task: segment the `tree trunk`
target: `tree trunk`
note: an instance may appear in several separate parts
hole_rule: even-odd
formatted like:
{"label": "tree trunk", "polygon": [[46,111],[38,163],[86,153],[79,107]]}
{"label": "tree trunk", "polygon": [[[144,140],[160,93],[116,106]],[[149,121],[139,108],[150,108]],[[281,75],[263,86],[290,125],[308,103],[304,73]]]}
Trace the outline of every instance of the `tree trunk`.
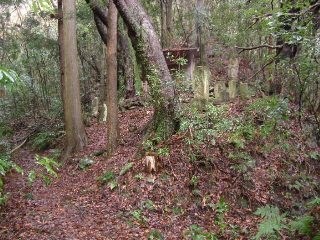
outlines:
{"label": "tree trunk", "polygon": [[204,5],[204,0],[197,0],[196,5],[197,12],[196,19],[196,25],[197,37],[197,41],[196,45],[199,49],[200,55],[200,65],[202,66],[206,65],[207,60],[206,55],[206,38],[205,34],[203,30],[204,18],[204,10],[205,12]]}
{"label": "tree trunk", "polygon": [[80,85],[79,81],[77,48],[76,35],[76,17],[75,0],[63,0],[63,33],[61,50],[63,63],[64,77],[63,93],[64,101],[64,113],[66,136],[66,146],[63,158],[66,158],[70,153],[82,150],[87,142],[84,126],[82,120],[80,98]]}
{"label": "tree trunk", "polygon": [[[60,76],[61,94],[62,102],[64,102],[64,98],[63,92],[64,86],[64,64],[63,41],[63,13],[62,4],[62,0],[58,0],[58,12],[57,10],[58,16],[57,14],[58,20],[58,38],[59,52],[60,70]],[[64,107],[64,103],[63,104],[63,109]]]}
{"label": "tree trunk", "polygon": [[165,48],[169,48],[171,44],[171,40],[172,18],[172,0],[160,0],[161,10],[161,39],[162,47]]}
{"label": "tree trunk", "polygon": [[124,81],[121,81],[124,86],[124,98],[127,99],[135,97],[136,94],[135,89],[135,73],[134,69],[135,59],[134,51],[132,48],[130,39],[128,36],[127,30],[123,23],[119,22],[118,25],[118,77]]}
{"label": "tree trunk", "polygon": [[145,70],[147,74],[147,80],[149,84],[153,101],[153,105],[155,111],[152,124],[148,132],[158,141],[168,138],[175,130],[175,103],[174,99],[175,95],[174,90],[174,83],[166,63],[158,37],[153,26],[148,16],[145,11],[137,0],[114,0],[120,14],[128,27],[130,37],[135,48],[144,65]]}
{"label": "tree trunk", "polygon": [[113,2],[109,1],[108,13],[107,26],[108,31],[107,34],[107,51],[106,55],[107,67],[107,81],[106,88],[107,110],[107,156],[109,157],[113,153],[117,146],[117,142],[119,133],[118,118],[118,110],[117,87],[117,9]]}

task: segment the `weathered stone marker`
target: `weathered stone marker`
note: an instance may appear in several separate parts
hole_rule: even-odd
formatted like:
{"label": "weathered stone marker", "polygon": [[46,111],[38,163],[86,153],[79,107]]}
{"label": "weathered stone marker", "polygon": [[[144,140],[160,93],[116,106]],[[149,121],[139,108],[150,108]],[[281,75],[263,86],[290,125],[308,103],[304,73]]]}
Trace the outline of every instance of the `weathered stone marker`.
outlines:
{"label": "weathered stone marker", "polygon": [[237,58],[232,58],[229,60],[228,71],[228,76],[230,80],[238,80],[239,70],[239,59]]}
{"label": "weathered stone marker", "polygon": [[92,116],[96,117],[98,116],[99,108],[99,99],[98,97],[94,97],[93,101],[92,102]]}
{"label": "weathered stone marker", "polygon": [[219,81],[215,83],[214,88],[214,93],[215,99],[217,104],[224,102],[224,101],[226,97],[226,86],[224,81]]}
{"label": "weathered stone marker", "polygon": [[248,99],[250,97],[250,93],[248,85],[248,83],[240,82],[239,89],[239,91],[241,99]]}
{"label": "weathered stone marker", "polygon": [[237,88],[237,80],[231,80],[230,82],[229,80],[228,89],[229,96],[231,100],[237,97],[238,93]]}
{"label": "weathered stone marker", "polygon": [[107,121],[107,106],[105,102],[103,105],[103,106],[102,121],[105,122]]}
{"label": "weathered stone marker", "polygon": [[209,86],[210,74],[211,76],[210,70],[206,67],[202,66],[198,66],[200,67],[197,67],[194,76],[194,96],[196,100],[208,101],[209,99]]}

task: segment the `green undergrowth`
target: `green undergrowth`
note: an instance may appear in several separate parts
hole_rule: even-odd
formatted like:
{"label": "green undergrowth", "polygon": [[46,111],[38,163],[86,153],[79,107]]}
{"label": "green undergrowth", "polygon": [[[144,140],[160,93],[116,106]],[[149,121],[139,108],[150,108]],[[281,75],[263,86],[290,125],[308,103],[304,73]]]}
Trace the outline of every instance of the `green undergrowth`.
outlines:
{"label": "green undergrowth", "polygon": [[0,205],[6,204],[5,203],[6,201],[8,196],[4,191],[4,178],[10,171],[14,170],[17,172],[22,174],[23,172],[22,168],[17,165],[10,160],[10,154],[6,152],[2,152],[4,153],[0,153]]}
{"label": "green undergrowth", "polygon": [[256,234],[252,239],[281,239],[281,237],[285,235],[295,239],[304,239],[308,236],[308,239],[316,240],[320,240],[320,214],[319,210],[320,204],[320,198],[316,197],[312,201],[306,202],[304,206],[306,209],[304,213],[299,215],[294,214],[290,213],[281,213],[278,207],[274,206],[267,205],[263,207],[258,208],[255,214],[261,218],[261,220],[258,226],[258,230]]}
{"label": "green undergrowth", "polygon": [[56,157],[56,153],[54,153],[48,156],[35,155],[35,163],[40,167],[30,170],[27,177],[28,183],[30,186],[34,183],[36,179],[41,179],[44,183],[46,186],[50,185],[55,178],[58,178],[58,172],[61,165],[58,161]]}
{"label": "green undergrowth", "polygon": [[[254,239],[278,239],[282,236],[301,237],[308,237],[312,239],[319,239],[319,217],[313,214],[318,207],[309,208],[307,202],[318,196],[320,192],[319,183],[316,173],[311,171],[319,165],[319,152],[315,149],[311,149],[304,141],[304,133],[298,125],[298,119],[287,100],[276,95],[251,100],[244,106],[234,107],[230,105],[224,105],[216,106],[208,103],[205,108],[200,109],[196,106],[188,105],[181,113],[181,121],[180,134],[184,136],[184,148],[193,169],[202,168],[202,170],[216,168],[231,172],[242,185],[237,186],[245,191],[251,188],[254,192],[255,171],[262,166],[265,168],[274,200],[269,201],[269,206],[259,208],[256,213],[262,220],[256,233],[250,232]],[[200,181],[198,175],[193,174],[189,182],[192,192],[197,192],[199,196],[203,196],[200,185],[206,184]],[[222,213],[216,217],[215,224],[220,230],[217,236],[224,236],[223,232],[231,229],[230,225],[226,224]],[[299,210],[289,211],[290,207]],[[259,202],[254,202],[255,206],[259,206]],[[274,171],[274,166],[278,166],[277,171]]]}

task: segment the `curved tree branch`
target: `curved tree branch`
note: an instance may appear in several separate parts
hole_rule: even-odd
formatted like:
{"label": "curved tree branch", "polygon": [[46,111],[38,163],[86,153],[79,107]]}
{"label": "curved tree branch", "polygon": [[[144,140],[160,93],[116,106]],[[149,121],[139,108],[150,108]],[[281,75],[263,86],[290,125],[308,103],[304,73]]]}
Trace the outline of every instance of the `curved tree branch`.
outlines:
{"label": "curved tree branch", "polygon": [[240,49],[241,51],[240,50],[239,54],[243,52],[243,51],[247,51],[252,50],[263,48],[274,49],[279,49],[283,48],[283,45],[277,45],[261,44],[263,45],[248,47],[243,47],[235,46],[236,49]]}
{"label": "curved tree branch", "polygon": [[100,17],[97,16],[99,15],[94,14],[94,20],[98,31],[101,38],[105,45],[107,45],[107,28],[105,24],[101,21]]}
{"label": "curved tree branch", "polygon": [[93,11],[94,15],[98,16],[103,24],[107,26],[107,16],[108,14],[107,10],[103,10],[99,7],[97,2],[94,0],[85,0],[89,6],[92,11]]}

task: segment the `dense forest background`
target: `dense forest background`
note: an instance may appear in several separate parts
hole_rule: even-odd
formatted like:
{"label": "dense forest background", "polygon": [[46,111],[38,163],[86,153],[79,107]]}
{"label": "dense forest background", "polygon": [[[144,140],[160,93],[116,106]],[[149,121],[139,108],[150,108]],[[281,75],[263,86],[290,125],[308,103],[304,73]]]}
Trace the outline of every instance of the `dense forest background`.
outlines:
{"label": "dense forest background", "polygon": [[289,239],[320,239],[320,23],[320,1],[314,0],[112,0],[1,0],[0,7],[0,239]]}

